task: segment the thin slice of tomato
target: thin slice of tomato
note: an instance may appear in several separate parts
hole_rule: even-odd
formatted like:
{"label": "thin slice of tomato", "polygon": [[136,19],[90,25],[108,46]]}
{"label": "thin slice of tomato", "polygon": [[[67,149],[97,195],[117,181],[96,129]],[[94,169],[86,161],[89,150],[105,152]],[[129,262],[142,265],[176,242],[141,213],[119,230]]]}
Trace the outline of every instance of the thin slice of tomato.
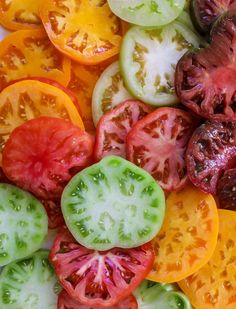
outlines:
{"label": "thin slice of tomato", "polygon": [[63,226],[65,222],[64,221],[63,215],[61,210],[60,199],[56,199],[58,200],[41,200],[42,204],[43,204],[48,216],[48,225],[49,229],[55,229]]}

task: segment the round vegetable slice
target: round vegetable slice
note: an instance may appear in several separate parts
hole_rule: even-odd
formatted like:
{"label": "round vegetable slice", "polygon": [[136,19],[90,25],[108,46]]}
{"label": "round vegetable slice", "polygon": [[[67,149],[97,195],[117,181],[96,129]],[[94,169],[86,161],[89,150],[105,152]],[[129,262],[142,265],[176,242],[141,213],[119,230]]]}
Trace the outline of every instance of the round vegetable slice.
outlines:
{"label": "round vegetable slice", "polygon": [[42,204],[34,197],[30,194],[12,185],[0,183],[0,188],[0,262],[0,266],[5,265],[15,260],[23,258],[31,254],[40,248],[47,234],[48,225],[47,216]]}
{"label": "round vegetable slice", "polygon": [[29,0],[11,0],[9,1],[5,0],[0,1],[0,24],[7,28],[7,29],[14,30],[28,29],[37,28],[41,27],[42,25],[39,15],[39,8],[40,2],[39,0],[35,1]]}
{"label": "round vegetable slice", "polygon": [[145,116],[152,111],[152,109],[139,101],[131,101],[129,100],[121,104],[111,111],[103,116],[100,120],[97,127],[95,148],[94,151],[95,160],[99,161],[104,157],[110,155],[117,155],[126,158],[126,139],[127,135],[133,126],[141,119]]}
{"label": "round vegetable slice", "polygon": [[78,3],[72,0],[70,0],[61,4],[61,1],[51,2],[51,0],[47,0],[43,2],[40,11],[41,17],[45,28],[49,37],[55,46],[62,52],[76,61],[86,64],[97,64],[119,53],[119,49],[122,37],[122,27],[121,22],[111,11],[106,1],[90,0],[92,1],[82,0]]}
{"label": "round vegetable slice", "polygon": [[188,145],[186,156],[187,169],[189,178],[193,184],[202,190],[209,193],[216,194],[218,181],[222,173],[229,168],[235,166],[236,152],[236,123],[207,122],[198,128],[197,129],[192,136]]}
{"label": "round vegetable slice", "polygon": [[234,168],[235,169],[230,169],[225,172],[223,176],[219,179],[218,185],[217,192],[219,199],[220,207],[223,208],[227,209],[236,210],[236,169]]}
{"label": "round vegetable slice", "polygon": [[47,200],[60,198],[63,189],[66,184],[74,174],[91,163],[93,148],[93,139],[89,134],[63,119],[48,117],[41,117],[29,121],[16,128],[11,134],[5,146],[3,153],[3,169],[8,178],[19,186],[33,193],[39,197]]}
{"label": "round vegetable slice", "polygon": [[212,120],[230,122],[235,122],[236,118],[235,97],[236,89],[234,81],[236,77],[236,67],[235,62],[236,48],[235,44],[236,34],[236,16],[235,11],[231,11],[224,16],[216,25],[212,31],[212,38],[211,43],[208,47],[192,52],[188,53],[182,57],[177,66],[176,71],[175,83],[176,91],[180,101],[189,108],[202,117]]}
{"label": "round vegetable slice", "polygon": [[149,241],[159,232],[164,218],[165,208],[165,204],[164,193],[156,182],[148,173],[129,162],[119,157],[113,156],[108,156],[96,164],[87,168],[75,176],[66,187],[62,196],[62,210],[67,226],[77,241],[86,247],[97,250],[107,250],[114,247],[129,248],[139,246]]}
{"label": "round vegetable slice", "polygon": [[66,86],[69,81],[70,77],[70,60],[60,54],[51,43],[46,34],[43,30],[21,30],[8,35],[0,44],[0,91],[10,82],[17,79],[33,76],[43,77],[55,80]]}
{"label": "round vegetable slice", "polygon": [[102,252],[91,250],[80,245],[72,236],[67,229],[62,229],[56,238],[50,254],[50,259],[58,276],[60,282],[69,295],[78,301],[86,305],[96,308],[100,306],[109,308],[128,297],[139,285],[151,269],[154,258],[153,247],[148,243],[138,248],[126,249],[115,248],[109,251]]}
{"label": "round vegetable slice", "polygon": [[178,283],[183,291],[189,298],[191,302],[196,308],[213,309],[234,309],[236,304],[236,271],[235,267],[236,253],[235,233],[236,227],[236,213],[229,210],[219,210],[220,226],[217,245],[214,254],[208,263],[194,274],[183,280]]}
{"label": "round vegetable slice", "polygon": [[57,302],[57,296],[56,292],[58,288],[57,285],[57,279],[51,266],[48,260],[48,251],[40,251],[26,258],[10,264],[5,267],[0,275],[0,307],[6,309],[20,309],[18,308],[31,309],[56,308]]}
{"label": "round vegetable slice", "polygon": [[119,69],[119,63],[115,62],[108,67],[103,73],[97,82],[93,92],[92,102],[92,106],[93,120],[96,127],[99,120],[103,115],[110,111],[114,108],[119,104],[129,99],[132,99],[132,97],[126,89],[121,75]]}
{"label": "round vegetable slice", "polygon": [[194,273],[206,264],[212,256],[216,246],[219,227],[219,221],[216,203],[213,196],[204,193],[193,187],[188,186],[176,193],[171,193],[167,199],[167,208],[164,223],[160,232],[153,240],[153,244],[156,256],[152,271],[148,274],[148,279],[158,282],[169,283],[179,281]]}
{"label": "round vegetable slice", "polygon": [[138,307],[148,309],[158,309],[156,308],[165,309],[190,309],[192,308],[190,303],[186,296],[183,293],[179,292],[175,285],[167,284],[163,284],[152,282],[145,279],[142,284],[135,290],[134,294],[138,302]]}
{"label": "round vegetable slice", "polygon": [[55,229],[63,226],[64,224],[64,219],[62,214],[60,200],[42,200],[42,202],[47,213],[48,217],[48,228],[51,229]]}
{"label": "round vegetable slice", "polygon": [[[68,295],[65,290],[60,293],[58,301],[58,309],[101,309],[105,307],[92,307],[89,305],[83,304],[75,300]],[[137,301],[136,300],[134,296],[130,295],[129,297],[124,300],[123,300],[117,304],[116,305],[107,307],[109,309],[138,309]]]}
{"label": "round vegetable slice", "polygon": [[127,137],[127,148],[128,160],[149,172],[165,190],[170,191],[177,190],[184,186],[187,180],[187,174],[185,160],[185,155],[188,142],[193,132],[195,124],[195,121],[190,114],[179,109],[171,108],[165,107],[167,108],[159,108],[138,122],[131,130]]}
{"label": "round vegetable slice", "polygon": [[120,68],[127,88],[132,95],[146,103],[158,106],[163,105],[170,105],[178,102],[174,88],[174,76],[176,63],[190,48],[199,46],[200,40],[198,36],[184,25],[178,22],[175,22],[162,28],[138,27],[132,27],[126,34],[123,41],[121,49],[121,55]]}
{"label": "round vegetable slice", "polygon": [[185,4],[185,0],[168,1],[168,0],[115,0],[108,0],[109,5],[111,9],[114,13],[122,19],[130,23],[142,26],[162,26],[168,24],[177,18],[184,8]]}

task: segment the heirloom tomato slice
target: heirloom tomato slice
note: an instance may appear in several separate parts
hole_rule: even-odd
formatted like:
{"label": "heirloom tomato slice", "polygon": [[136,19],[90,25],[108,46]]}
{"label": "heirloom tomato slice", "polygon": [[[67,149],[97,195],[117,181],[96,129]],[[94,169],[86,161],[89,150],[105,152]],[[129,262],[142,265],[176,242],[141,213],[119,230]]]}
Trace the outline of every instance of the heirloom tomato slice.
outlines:
{"label": "heirloom tomato slice", "polygon": [[225,172],[219,180],[218,184],[217,193],[219,200],[220,208],[229,209],[236,211],[236,168],[232,169],[230,169]]}
{"label": "heirloom tomato slice", "polygon": [[167,199],[167,207],[165,219],[161,230],[158,235],[154,238],[153,243],[156,256],[152,271],[148,274],[148,279],[159,282],[168,283],[179,281],[194,273],[206,264],[212,256],[216,246],[219,227],[219,219],[216,204],[214,198],[210,194],[206,194],[195,188],[188,186],[176,193],[171,193]]}
{"label": "heirloom tomato slice", "polygon": [[56,238],[50,253],[50,260],[53,266],[61,284],[68,294],[76,300],[88,306],[89,309],[95,307],[120,308],[115,306],[117,304],[128,297],[132,292],[141,283],[152,267],[154,256],[152,245],[148,243],[140,247],[129,249],[125,249],[115,248],[109,251],[101,252],[92,250],[82,246],[74,239],[67,229],[62,229]]}
{"label": "heirloom tomato slice", "polygon": [[53,1],[47,0],[43,2],[40,10],[43,23],[50,39],[59,50],[78,62],[86,64],[97,64],[119,53],[119,49],[122,37],[122,25],[120,20],[111,11],[106,0],[83,0],[79,1],[69,0],[65,1],[57,0]]}
{"label": "heirloom tomato slice", "polygon": [[70,79],[70,66],[71,68],[70,60],[62,55],[56,49],[51,43],[46,34],[43,30],[21,30],[8,35],[0,44],[0,91],[11,81],[31,76],[43,77],[55,80],[64,85],[67,85]]}
{"label": "heirloom tomato slice", "polygon": [[235,266],[236,256],[236,243],[235,239],[236,223],[236,212],[228,210],[219,210],[219,221],[220,223],[218,240],[216,248],[213,255],[208,263],[199,270],[184,280],[180,281],[178,284],[184,292],[189,298],[192,304],[198,309],[236,309],[236,270]]}
{"label": "heirloom tomato slice", "polygon": [[80,116],[69,95],[59,88],[39,80],[31,80],[25,79],[10,85],[3,90],[0,94],[0,123],[1,127],[0,134],[0,166],[2,163],[2,151],[7,140],[10,134],[14,129],[28,120],[42,116],[48,116],[62,118],[73,123],[83,129],[84,127]]}
{"label": "heirloom tomato slice", "polygon": [[41,20],[39,16],[39,6],[41,1],[39,0],[31,1],[33,0],[0,0],[0,24],[6,28],[12,30],[30,29],[42,27]]}
{"label": "heirloom tomato slice", "polygon": [[58,200],[41,200],[42,204],[43,204],[45,209],[47,213],[48,219],[48,228],[51,229],[55,229],[60,227],[64,225],[64,220],[61,209],[60,199],[56,199]]}
{"label": "heirloom tomato slice", "polygon": [[[102,309],[105,307],[92,307],[89,305],[83,304],[75,300],[64,290],[60,293],[58,300],[58,309]],[[134,296],[132,295],[121,301],[117,304],[116,305],[107,307],[107,309],[138,309],[138,305],[136,300]]]}
{"label": "heirloom tomato slice", "polygon": [[64,187],[74,174],[91,163],[93,150],[93,138],[87,133],[78,127],[63,119],[50,117],[40,117],[28,121],[13,130],[5,146],[3,153],[3,169],[7,177],[19,186],[35,194],[36,196],[46,200],[53,199],[59,199]]}

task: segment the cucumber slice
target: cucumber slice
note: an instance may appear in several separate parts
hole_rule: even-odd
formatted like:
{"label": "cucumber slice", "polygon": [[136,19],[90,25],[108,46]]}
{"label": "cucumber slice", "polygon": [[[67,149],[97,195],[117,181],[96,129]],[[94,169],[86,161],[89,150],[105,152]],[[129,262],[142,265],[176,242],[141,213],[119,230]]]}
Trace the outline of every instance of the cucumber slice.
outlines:
{"label": "cucumber slice", "polygon": [[8,265],[4,268],[0,276],[0,309],[57,309],[57,292],[59,292],[57,280],[53,269],[48,260],[48,251],[40,251],[28,257]]}
{"label": "cucumber slice", "polygon": [[142,26],[162,26],[168,24],[177,18],[184,8],[185,4],[185,0],[176,0],[172,1],[168,0],[108,0],[109,5],[114,14],[118,16],[122,19],[130,23]]}
{"label": "cucumber slice", "polygon": [[166,284],[156,283],[146,280],[144,280],[142,284],[135,290],[134,295],[137,300],[139,309],[192,309],[191,305],[187,297],[182,293],[178,289],[176,285],[172,284]]}
{"label": "cucumber slice", "polygon": [[125,248],[131,248],[140,246],[151,240],[159,231],[163,222],[165,210],[165,200],[163,191],[153,178],[147,172],[127,161],[117,156],[108,156],[96,164],[86,169],[74,176],[65,189],[62,196],[62,211],[68,228],[78,242],[88,248],[96,250],[107,250],[114,247]]}
{"label": "cucumber slice", "polygon": [[198,48],[201,41],[199,36],[190,30],[183,24],[177,21],[162,28],[154,28],[132,27],[125,35],[121,49],[120,68],[127,88],[134,97],[152,105],[159,106],[172,105],[179,102],[175,93],[174,84],[174,80],[175,68],[179,59],[188,51],[194,47]]}
{"label": "cucumber slice", "polygon": [[0,266],[3,266],[15,260],[23,258],[31,254],[39,249],[43,243],[46,237],[48,228],[48,221],[46,212],[42,204],[32,195],[12,185],[6,184],[0,184]]}
{"label": "cucumber slice", "polygon": [[94,124],[96,126],[98,122],[102,115],[108,112],[114,108],[119,104],[129,99],[133,98],[126,89],[119,69],[119,65],[118,61],[109,66],[102,74],[97,82],[93,92],[92,101],[92,112]]}

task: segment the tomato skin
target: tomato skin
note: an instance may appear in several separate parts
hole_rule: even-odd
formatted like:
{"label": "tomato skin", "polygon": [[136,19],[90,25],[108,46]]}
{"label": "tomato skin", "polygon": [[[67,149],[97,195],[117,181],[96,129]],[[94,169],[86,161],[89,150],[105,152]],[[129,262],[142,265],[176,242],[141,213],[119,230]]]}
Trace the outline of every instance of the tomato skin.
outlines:
{"label": "tomato skin", "polygon": [[78,243],[65,227],[59,233],[54,242],[49,258],[53,266],[61,284],[68,294],[76,300],[89,306],[108,308],[115,305],[130,295],[135,288],[139,285],[149,272],[153,264],[154,256],[152,245],[149,243],[137,248],[131,249],[123,249],[115,248],[109,251],[101,252],[85,248]]}

